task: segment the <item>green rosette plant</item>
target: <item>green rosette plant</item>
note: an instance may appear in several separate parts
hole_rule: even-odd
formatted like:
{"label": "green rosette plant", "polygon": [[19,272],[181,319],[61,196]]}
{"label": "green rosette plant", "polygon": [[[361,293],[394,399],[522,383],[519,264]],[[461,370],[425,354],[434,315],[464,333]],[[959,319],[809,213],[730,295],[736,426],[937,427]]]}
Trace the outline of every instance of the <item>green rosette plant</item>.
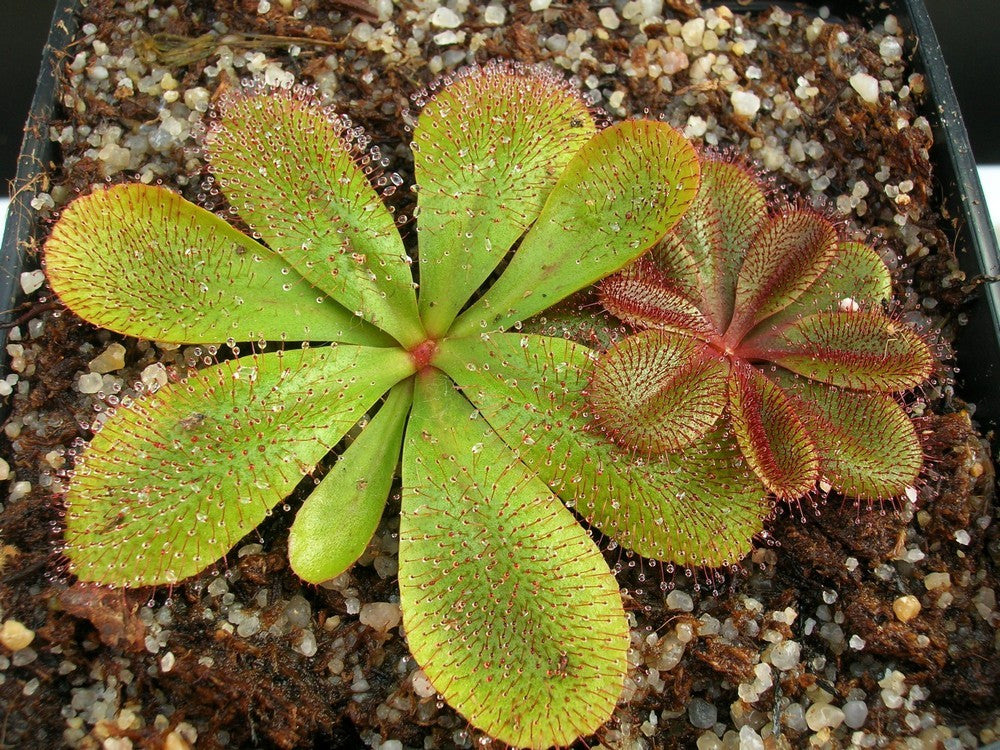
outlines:
{"label": "green rosette plant", "polygon": [[676,229],[646,256],[601,284],[600,299],[609,311],[638,330],[603,352],[587,388],[597,430],[626,449],[649,457],[685,450],[723,422],[733,432],[745,461],[774,496],[794,501],[822,484],[858,500],[872,502],[911,493],[924,461],[914,426],[899,402],[900,395],[929,379],[936,359],[921,335],[886,312],[892,299],[890,272],[878,253],[866,243],[845,240],[833,219],[810,208],[793,205],[768,190],[755,172],[731,158],[709,154],[703,160],[699,195]]}
{"label": "green rosette plant", "polygon": [[[665,123],[636,119],[601,129],[581,98],[551,73],[500,63],[465,71],[422,95],[412,139],[417,194],[415,248],[406,245],[372,183],[379,157],[347,119],[321,106],[306,88],[234,90],[222,95],[204,143],[213,177],[252,239],[222,218],[158,186],[120,185],[79,198],[65,209],[44,249],[48,279],[63,302],[84,319],[127,336],[181,344],[228,344],[235,356],[187,372],[115,412],[95,434],[75,465],[65,496],[65,555],[80,580],[132,587],[171,584],[193,576],[225,555],[357,428],[356,435],[298,510],[289,534],[290,565],[308,583],[338,576],[363,552],[377,525],[396,477],[402,477],[398,589],[410,649],[436,689],[476,727],[513,746],[567,745],[609,719],[622,689],[629,638],[621,595],[606,562],[573,511],[628,548],[658,559],[712,567],[739,561],[768,514],[770,505],[730,433],[716,429],[693,443],[701,461],[631,456],[592,430],[586,391],[598,352],[563,338],[521,334],[518,323],[630,264],[672,229],[696,196],[701,166],[693,147]],[[281,342],[270,349],[236,357],[237,342]]]}

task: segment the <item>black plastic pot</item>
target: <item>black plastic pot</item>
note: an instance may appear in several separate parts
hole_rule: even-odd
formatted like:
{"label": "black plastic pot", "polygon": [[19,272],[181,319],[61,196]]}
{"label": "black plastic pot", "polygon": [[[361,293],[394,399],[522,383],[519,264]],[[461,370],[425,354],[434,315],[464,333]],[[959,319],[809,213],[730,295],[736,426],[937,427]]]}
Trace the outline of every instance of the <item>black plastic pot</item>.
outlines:
{"label": "black plastic pot", "polygon": [[[41,65],[31,106],[25,126],[23,139],[11,192],[11,199],[0,254],[0,325],[17,317],[16,306],[21,300],[20,274],[34,262],[32,255],[41,231],[37,215],[30,204],[40,185],[44,184],[53,165],[55,146],[49,138],[49,126],[56,107],[55,94],[59,63],[77,30],[76,10],[79,0],[58,0],[46,44],[43,51]],[[0,327],[0,372],[6,373],[8,330]],[[4,403],[0,408],[0,416],[6,416],[8,406]]]}
{"label": "black plastic pot", "polygon": [[[963,120],[937,38],[923,0],[820,0],[810,3],[798,2],[704,3],[727,4],[745,13],[776,5],[815,13],[822,4],[835,16],[873,21],[891,11],[916,39],[914,67],[925,75],[928,89],[923,113],[932,125],[936,142],[931,155],[935,162],[942,212],[954,225],[956,247],[962,267],[970,280],[980,276],[1000,274],[997,241],[993,233]],[[59,63],[76,30],[74,12],[79,0],[58,0],[23,141],[8,220],[0,254],[0,277],[1,323],[11,320],[21,296],[19,274],[36,261],[32,255],[41,231],[36,213],[29,204],[50,166],[55,152],[47,134],[55,106],[55,87]],[[977,405],[976,419],[986,429],[1000,428],[1000,284],[982,284],[968,308],[968,323],[957,331],[958,391],[965,399]],[[7,330],[0,330],[0,370],[6,359]]]}
{"label": "black plastic pot", "polygon": [[[982,275],[995,276],[1000,272],[997,240],[992,229],[985,199],[960,109],[932,23],[922,0],[905,0],[908,21],[918,42],[918,61],[924,71],[929,91],[927,116],[933,127],[935,136],[934,157],[941,186],[944,207],[955,223],[958,254],[963,269],[970,278]],[[985,429],[995,429],[1000,423],[1000,285],[989,283],[981,287],[980,295],[970,307],[968,324],[960,329],[956,342],[959,369],[959,389],[965,399],[977,404],[977,418]]]}

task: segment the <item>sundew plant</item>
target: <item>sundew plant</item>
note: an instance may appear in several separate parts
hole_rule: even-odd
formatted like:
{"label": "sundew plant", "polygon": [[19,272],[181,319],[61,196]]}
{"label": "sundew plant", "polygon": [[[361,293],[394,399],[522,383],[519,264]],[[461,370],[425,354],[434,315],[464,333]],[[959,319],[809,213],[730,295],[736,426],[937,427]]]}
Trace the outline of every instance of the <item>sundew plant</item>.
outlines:
{"label": "sundew plant", "polygon": [[[249,237],[226,220],[158,186],[120,185],[79,198],[65,209],[44,249],[48,279],[65,304],[84,319],[125,335],[176,344],[226,345],[234,354],[140,396],[108,418],[78,459],[66,492],[65,554],[79,579],[128,588],[177,583],[218,561],[331,456],[337,460],[301,504],[289,533],[289,560],[300,578],[316,584],[341,574],[364,552],[397,479],[401,485],[399,588],[405,633],[412,653],[437,691],[474,726],[513,746],[567,745],[607,722],[623,689],[629,629],[616,580],[582,520],[618,545],[654,560],[710,569],[735,564],[745,555],[779,497],[795,497],[823,478],[834,479],[832,452],[804,438],[812,412],[798,408],[796,368],[771,354],[775,336],[856,337],[860,353],[844,358],[836,346],[797,349],[800,359],[818,356],[867,380],[844,381],[816,402],[824,409],[850,390],[849,437],[874,415],[909,442],[913,430],[893,396],[924,376],[911,366],[902,380],[872,362],[905,359],[898,348],[918,340],[871,306],[825,327],[799,323],[846,299],[878,301],[889,294],[887,272],[870,250],[828,239],[819,251],[799,252],[803,234],[825,237],[834,230],[804,211],[804,226],[767,209],[755,183],[741,192],[672,128],[658,121],[632,120],[601,128],[580,96],[555,75],[536,68],[494,63],[455,74],[421,95],[411,143],[416,181],[415,238],[410,248],[370,180],[379,157],[347,119],[321,106],[309,89],[249,87],[222,95],[204,143],[212,174]],[[526,322],[606,278],[601,294],[607,308],[640,331],[605,350]],[[726,286],[676,287],[666,260],[677,255],[715,273],[691,248],[721,235],[740,241],[720,256]],[[740,322],[740,356],[710,329],[724,319]],[[854,291],[819,295],[820,278],[841,280]],[[827,384],[818,365],[804,365],[806,378]],[[791,317],[768,338],[762,321]],[[869,495],[897,492],[901,483],[881,483]],[[780,381],[763,359],[789,369]],[[806,258],[808,278],[789,271]]]}
{"label": "sundew plant", "polygon": [[308,89],[245,89],[224,94],[205,140],[210,169],[231,207],[255,238],[166,189],[135,184],[99,190],[67,206],[45,247],[49,283],[66,305],[83,318],[124,335],[182,344],[279,342],[279,346],[197,369],[118,410],[95,435],[76,464],[65,498],[65,554],[79,579],[132,588],[179,582],[215,563],[283,501],[355,425],[363,428],[300,507],[289,534],[289,557],[296,574],[311,583],[339,575],[365,550],[401,467],[399,586],[407,643],[435,688],[476,727],[516,746],[567,745],[609,719],[623,686],[629,631],[615,577],[571,508],[622,543],[659,558],[714,566],[739,560],[768,511],[750,473],[720,486],[709,469],[738,454],[725,438],[706,443],[703,471],[672,457],[652,466],[618,459],[616,445],[589,433],[583,391],[595,354],[581,344],[518,332],[519,322],[626,266],[664,236],[696,197],[700,163],[691,145],[664,123],[636,119],[600,129],[584,101],[558,77],[536,69],[495,63],[452,77],[422,96],[412,140],[417,193],[415,265],[387,208],[368,179],[374,157],[351,122],[320,106]]}
{"label": "sundew plant", "polygon": [[869,245],[842,237],[835,220],[811,208],[794,205],[764,185],[756,173],[729,156],[705,155],[698,196],[675,230],[647,255],[601,284],[600,299],[609,311],[638,330],[601,355],[588,390],[598,429],[626,449],[650,456],[681,451],[723,422],[730,426],[746,463],[774,496],[793,501],[813,491],[821,483],[854,499],[873,502],[911,492],[924,462],[922,450],[913,425],[897,397],[926,381],[933,371],[935,358],[921,335],[886,312],[892,297],[890,272],[878,253]]}

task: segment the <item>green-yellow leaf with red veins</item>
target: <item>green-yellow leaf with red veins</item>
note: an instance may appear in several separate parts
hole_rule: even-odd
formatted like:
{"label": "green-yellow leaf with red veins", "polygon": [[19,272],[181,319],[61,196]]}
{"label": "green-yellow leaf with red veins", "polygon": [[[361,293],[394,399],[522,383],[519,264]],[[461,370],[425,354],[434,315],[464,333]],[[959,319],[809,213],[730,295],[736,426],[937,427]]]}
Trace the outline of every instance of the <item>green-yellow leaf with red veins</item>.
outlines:
{"label": "green-yellow leaf with red veins", "polygon": [[405,629],[415,656],[436,689],[461,705],[470,721],[498,739],[515,746],[566,746],[593,729],[593,712],[610,716],[623,686],[629,637],[619,592],[595,543],[537,474],[520,461],[441,372],[431,369],[417,376],[415,405],[407,430],[403,466],[403,492],[400,528],[400,593]]}
{"label": "green-yellow leaf with red veins", "polygon": [[[595,425],[622,425],[614,434],[624,448],[658,456],[664,446],[675,442],[675,423],[686,423],[704,434],[716,424],[704,418],[722,399],[726,407],[717,410],[731,426],[743,456],[765,487],[779,498],[794,499],[811,492],[820,480],[857,499],[874,500],[900,495],[915,482],[922,467],[922,454],[913,426],[895,399],[902,393],[923,383],[933,373],[934,355],[919,333],[882,311],[892,297],[889,270],[872,247],[841,238],[834,222],[815,211],[778,204],[769,209],[766,192],[752,172],[739,164],[711,155],[704,157],[699,195],[675,231],[634,265],[601,283],[601,298],[608,311],[641,331],[617,343],[600,357],[590,389]],[[662,340],[660,357],[652,349],[651,330],[703,341],[707,357],[714,357],[727,374],[722,384],[714,373],[693,385],[686,362],[656,375],[650,365],[670,355],[671,339]],[[662,428],[663,403],[675,407]],[[697,400],[685,398],[695,387],[702,392]]]}
{"label": "green-yellow leaf with red veins", "polygon": [[727,341],[738,342],[756,324],[789,306],[820,278],[837,253],[838,239],[834,227],[823,217],[811,211],[796,210],[780,213],[767,219],[759,228],[752,240],[741,265],[736,285],[732,318],[726,331]]}
{"label": "green-yellow leaf with red veins", "polygon": [[[161,188],[133,185],[96,191],[68,206],[45,248],[49,281],[65,303],[83,318],[127,335],[178,343],[303,342],[303,348],[223,360],[116,410],[87,447],[67,491],[66,553],[72,571],[83,579],[130,587],[180,581],[211,565],[292,491],[356,424],[361,431],[302,505],[288,538],[291,567],[309,582],[336,576],[360,556],[372,535],[403,459],[399,579],[405,627],[411,649],[437,690],[477,727],[506,742],[542,748],[592,733],[610,717],[623,685],[629,630],[613,575],[583,528],[556,498],[575,508],[624,545],[663,559],[717,566],[740,558],[769,510],[728,433],[717,431],[691,440],[689,427],[677,424],[677,439],[691,443],[704,461],[668,459],[651,467],[587,425],[585,394],[594,358],[557,337],[507,338],[503,330],[623,268],[674,227],[696,194],[700,167],[693,147],[662,122],[630,121],[598,131],[586,105],[551,74],[509,63],[471,69],[423,97],[414,143],[418,198],[416,248],[406,244],[368,177],[396,186],[398,176],[378,176],[381,159],[345,119],[320,106],[309,90],[240,90],[223,94],[206,139],[208,164],[226,200],[260,242],[244,236],[224,220]],[[534,366],[503,373],[492,350],[479,345],[487,332]],[[677,342],[693,373],[721,367]],[[419,259],[422,288],[417,295],[410,254]],[[653,397],[665,418],[680,406]]]}
{"label": "green-yellow leaf with red veins", "polygon": [[224,362],[192,373],[185,381],[170,383],[116,415],[94,437],[76,468],[66,498],[66,550],[78,578],[121,586],[155,585],[183,580],[216,561],[262,521],[372,405],[381,392],[413,372],[408,356],[394,348],[344,346],[272,352]]}
{"label": "green-yellow leaf with red veins", "polygon": [[787,369],[810,379],[842,387],[869,391],[896,392],[915,387],[925,380],[933,365],[932,356],[916,332],[876,310],[849,312],[840,311],[815,313],[804,317],[789,325],[776,336],[757,338],[744,354],[748,359],[769,359]]}
{"label": "green-yellow leaf with red veins", "polygon": [[409,260],[393,218],[368,179],[360,161],[369,160],[347,121],[318,106],[308,90],[281,88],[254,96],[240,90],[225,93],[219,117],[213,122],[205,142],[211,170],[230,203],[267,246],[320,291],[360,317],[387,332],[406,348],[420,343],[425,336],[419,317]]}
{"label": "green-yellow leaf with red veins", "polygon": [[[430,98],[421,111],[413,136],[414,170],[420,189],[417,198],[419,214],[420,312],[431,337],[445,334],[462,306],[493,271],[538,214],[570,159],[597,132],[594,120],[581,98],[561,77],[551,74],[533,76],[511,75],[522,67],[498,64],[475,74],[460,75]],[[547,106],[541,112],[536,103],[544,97]],[[484,134],[481,126],[487,122],[490,127]]]}
{"label": "green-yellow leaf with red veins", "polygon": [[139,185],[119,185],[75,201],[66,208],[46,244],[45,259],[48,278],[61,300],[83,318],[119,333],[172,343],[216,343],[228,340],[329,340],[345,343],[383,345],[392,339],[322,295],[278,257],[215,215],[166,190]]}
{"label": "green-yellow leaf with red veins", "polygon": [[[593,284],[638,257],[665,234],[662,228],[674,226],[695,197],[699,170],[696,154],[679,133],[663,123],[637,119],[613,125],[588,140],[568,164],[510,262],[496,283],[460,316],[450,332],[453,336],[471,335],[483,329],[501,330],[544,310],[583,287]],[[674,182],[660,182],[666,177]]]}

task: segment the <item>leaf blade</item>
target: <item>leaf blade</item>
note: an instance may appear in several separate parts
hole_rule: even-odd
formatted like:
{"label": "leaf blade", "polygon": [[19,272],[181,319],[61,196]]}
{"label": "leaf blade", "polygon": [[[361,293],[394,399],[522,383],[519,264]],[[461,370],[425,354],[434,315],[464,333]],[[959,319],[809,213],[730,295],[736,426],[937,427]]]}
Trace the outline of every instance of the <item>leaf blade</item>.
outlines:
{"label": "leaf blade", "polygon": [[424,339],[418,318],[413,281],[406,253],[392,217],[357,162],[366,159],[349,123],[330,114],[305,88],[275,89],[256,94],[227,91],[206,140],[209,164],[227,199],[270,248],[319,289],[408,347]]}
{"label": "leaf blade", "polygon": [[751,170],[740,164],[709,156],[702,159],[701,181],[696,199],[678,224],[648,256],[652,262],[662,269],[666,278],[676,282],[688,298],[698,300],[702,310],[718,332],[724,331],[733,317],[733,307],[738,275],[752,240],[767,218],[767,203],[766,196],[758,180]]}
{"label": "leaf blade", "polygon": [[548,70],[493,62],[484,67],[470,68],[432,96],[421,111],[412,141],[419,210],[420,313],[430,336],[443,336],[461,308],[540,213],[545,200],[571,157],[597,131],[594,121],[578,93]]}
{"label": "leaf blade", "polygon": [[892,283],[889,270],[879,254],[871,247],[863,243],[850,241],[839,243],[837,254],[827,269],[803,294],[786,308],[762,322],[743,342],[748,346],[756,348],[766,341],[773,341],[779,333],[801,318],[816,313],[825,312],[879,309],[892,300]]}
{"label": "leaf blade", "polygon": [[[229,361],[192,373],[187,380],[165,386],[107,421],[85,450],[67,492],[65,544],[71,567],[80,579],[117,585],[140,586],[177,582],[209,566],[262,520],[267,511],[284,497],[390,385],[412,372],[408,357],[398,350],[342,346],[271,353]],[[355,369],[375,374],[343,375]],[[173,531],[173,537],[164,539],[161,529]]]}
{"label": "leaf blade", "polygon": [[402,445],[405,422],[412,400],[412,382],[405,381],[393,387],[383,405],[299,509],[289,533],[289,561],[294,572],[305,581],[318,584],[336,577],[350,567],[365,550],[377,528],[394,479]]}
{"label": "leaf blade", "polygon": [[484,329],[504,328],[548,308],[570,294],[605,277],[639,256],[673,227],[694,198],[699,176],[699,162],[691,144],[666,124],[645,120],[622,122],[598,133],[575,154],[546,201],[541,213],[497,282],[468,310],[457,319],[450,332],[454,336],[465,336]]}
{"label": "leaf blade", "polygon": [[765,357],[787,369],[811,379],[839,387],[887,393],[903,391],[915,387],[930,377],[934,368],[933,354],[921,337],[909,327],[876,311],[814,313],[796,321],[785,329],[774,344],[763,350]]}
{"label": "leaf blade", "polygon": [[783,212],[765,221],[750,244],[736,281],[734,314],[726,334],[727,340],[735,343],[761,321],[787,307],[804,294],[836,258],[839,242],[835,228],[826,218],[811,210],[799,209]]}
{"label": "leaf blade", "polygon": [[892,396],[878,393],[868,393],[835,388],[793,377],[786,373],[779,382],[792,399],[796,409],[816,442],[821,462],[821,473],[834,487],[849,496],[863,500],[874,501],[901,496],[916,483],[923,466],[923,451],[912,421]]}
{"label": "leaf blade", "polygon": [[726,386],[729,367],[726,361],[715,355],[701,342],[683,335],[655,329],[633,334],[600,355],[595,366],[587,389],[589,401],[601,430],[627,451],[653,456],[680,451],[703,438],[711,431],[726,406]]}
{"label": "leaf blade", "polygon": [[66,208],[45,246],[46,272],[55,292],[74,312],[93,323],[126,335],[173,343],[218,343],[228,340],[329,340],[345,343],[384,345],[386,337],[314,288],[269,251],[210,212],[165,189],[125,183],[79,198]]}
{"label": "leaf blade", "polygon": [[527,470],[458,393],[440,373],[419,376],[404,452],[404,490],[400,532],[400,597],[410,649],[435,687],[465,717],[492,736],[512,745],[540,748],[568,745],[581,735],[591,734],[610,717],[624,682],[628,631],[617,584],[590,538],[549,490]]}
{"label": "leaf blade", "polygon": [[716,329],[691,299],[676,289],[646,255],[621,272],[606,279],[600,284],[600,298],[602,305],[618,318],[637,328],[654,328],[693,335],[706,340],[717,337]]}
{"label": "leaf blade", "polygon": [[505,442],[574,510],[627,548],[645,556],[684,565],[718,567],[734,563],[749,551],[751,538],[760,532],[772,509],[762,486],[746,465],[731,436],[715,432],[690,448],[685,455],[671,454],[654,461],[629,455],[592,429],[585,392],[595,354],[582,345],[560,339],[503,333],[443,342],[437,362],[455,381]]}
{"label": "leaf blade", "polygon": [[771,492],[781,499],[796,499],[802,497],[815,487],[819,479],[820,459],[815,440],[800,419],[785,393],[756,368],[742,362],[733,367],[729,392],[729,412],[742,453],[754,470]]}

